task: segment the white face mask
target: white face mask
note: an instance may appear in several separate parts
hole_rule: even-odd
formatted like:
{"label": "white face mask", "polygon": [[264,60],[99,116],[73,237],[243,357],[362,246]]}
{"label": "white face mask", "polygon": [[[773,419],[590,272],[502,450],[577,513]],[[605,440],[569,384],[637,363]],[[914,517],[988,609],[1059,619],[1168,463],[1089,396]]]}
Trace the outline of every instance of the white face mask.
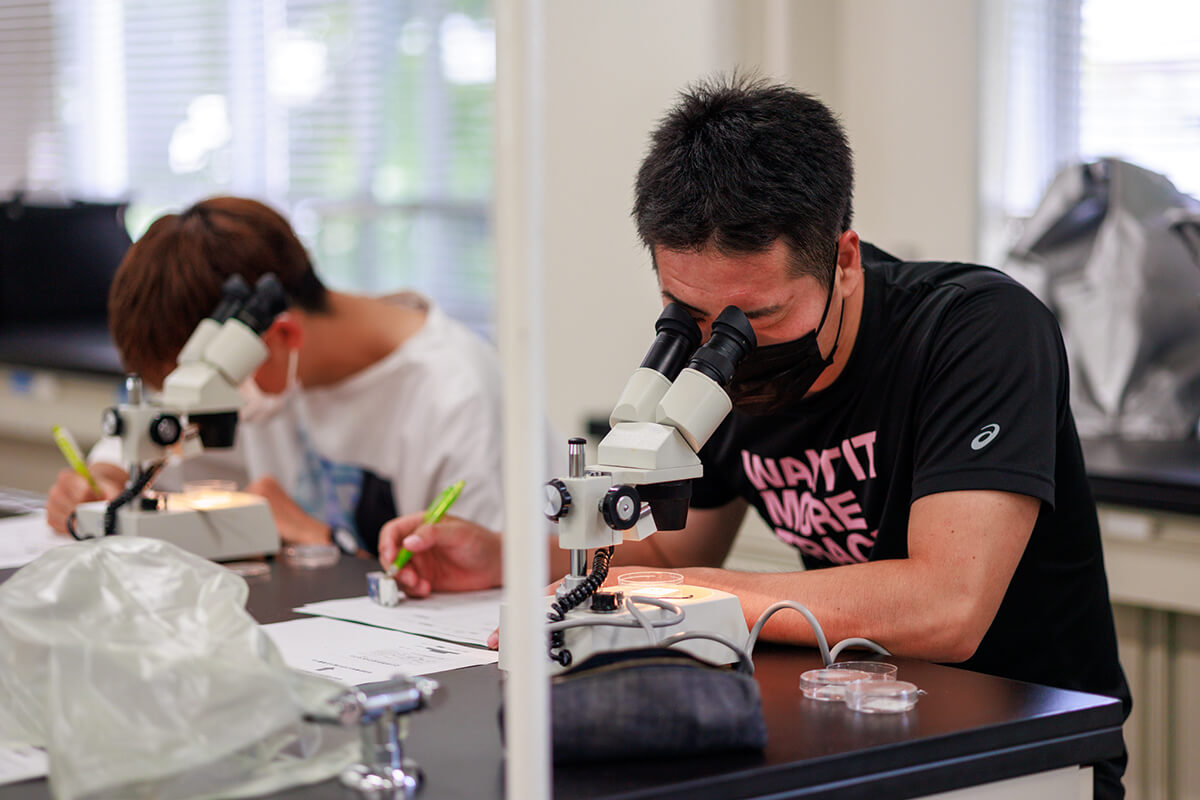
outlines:
{"label": "white face mask", "polygon": [[297,377],[298,365],[298,349],[291,349],[289,355],[287,378],[284,390],[277,394],[266,393],[256,384],[253,374],[241,383],[238,389],[245,402],[238,412],[240,421],[255,423],[265,422],[277,416],[280,411],[287,406],[291,399],[300,390]]}

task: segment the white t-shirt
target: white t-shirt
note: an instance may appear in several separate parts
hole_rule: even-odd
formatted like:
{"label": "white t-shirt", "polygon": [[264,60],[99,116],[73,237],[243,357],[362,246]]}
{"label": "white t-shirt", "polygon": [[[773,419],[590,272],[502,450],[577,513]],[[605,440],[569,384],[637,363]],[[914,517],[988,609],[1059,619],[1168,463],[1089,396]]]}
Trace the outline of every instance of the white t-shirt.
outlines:
{"label": "white t-shirt", "polygon": [[[166,468],[155,485],[169,490],[184,480],[218,477],[249,479],[271,474],[307,513],[329,524],[353,532],[363,547],[376,552],[379,527],[395,516],[424,510],[443,489],[461,479],[466,484],[451,513],[498,531],[503,529],[501,376],[496,351],[479,336],[416,293],[405,292],[382,299],[428,309],[424,325],[390,355],[334,385],[292,391],[277,414],[266,420],[239,422],[235,450],[209,451]],[[88,459],[119,463],[119,444],[115,439],[98,444]]]}
{"label": "white t-shirt", "polygon": [[334,385],[294,391],[284,406],[272,419],[239,424],[239,441],[250,479],[272,474],[307,512],[327,523],[353,531],[363,546],[375,551],[379,526],[395,516],[424,510],[443,489],[461,479],[466,484],[451,513],[498,531],[503,528],[501,375],[495,350],[475,333],[414,293],[403,293],[385,299],[427,307],[425,325],[385,358]]}

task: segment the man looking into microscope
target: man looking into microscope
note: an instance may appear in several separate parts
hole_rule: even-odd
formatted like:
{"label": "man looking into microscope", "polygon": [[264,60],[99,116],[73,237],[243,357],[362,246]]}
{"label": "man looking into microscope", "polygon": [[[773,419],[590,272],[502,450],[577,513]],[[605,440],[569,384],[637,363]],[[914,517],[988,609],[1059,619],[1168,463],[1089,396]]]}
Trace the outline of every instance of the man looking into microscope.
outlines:
{"label": "man looking into microscope", "polygon": [[[737,594],[749,622],[781,598],[797,600],[813,610],[831,640],[864,635],[897,654],[962,665],[981,672],[1121,698],[1128,714],[1130,695],[1119,663],[1095,509],[1069,404],[1066,354],[1055,319],[1029,292],[999,272],[963,263],[904,263],[860,239],[852,227],[852,156],[840,124],[822,102],[789,88],[736,79],[702,84],[687,90],[658,126],[638,174],[633,214],[640,237],[651,253],[664,303],[677,302],[695,318],[705,335],[724,306],[737,305],[751,321],[759,343],[728,386],[735,409],[701,452],[705,475],[695,482],[687,528],[618,546],[613,563],[680,569],[688,582]],[[418,555],[400,581],[416,595],[473,580],[481,586],[499,583],[498,534],[456,521],[425,528],[408,516],[381,531],[381,554],[385,561],[401,542]],[[720,568],[751,504],[781,540],[796,548],[807,570],[775,574],[742,573]],[[762,633],[775,641],[812,645],[812,632],[798,615],[775,615]],[[1120,797],[1125,756],[1095,766],[1096,796]],[[565,571],[562,552],[554,548],[555,578]]]}
{"label": "man looking into microscope", "polygon": [[[462,517],[495,527],[501,525],[503,505],[499,481],[501,436],[499,370],[494,351],[479,337],[414,291],[378,298],[330,290],[319,279],[302,243],[284,218],[266,205],[246,198],[214,197],[157,220],[128,252],[114,278],[109,297],[110,329],[126,369],[139,374],[152,388],[159,388],[196,325],[218,304],[225,279],[238,274],[252,286],[262,274],[275,273],[287,294],[289,306],[261,336],[269,356],[241,388],[248,402],[239,412],[237,467],[254,480],[246,489],[267,498],[283,541],[296,544],[333,543],[345,552],[376,553],[379,527],[398,514],[424,509],[444,487],[463,479],[469,487],[455,508]],[[80,502],[114,497],[127,479],[123,467],[99,462],[91,467],[106,496],[94,494],[80,475],[65,469],[48,495],[47,520],[56,530],[65,531],[68,516]]]}

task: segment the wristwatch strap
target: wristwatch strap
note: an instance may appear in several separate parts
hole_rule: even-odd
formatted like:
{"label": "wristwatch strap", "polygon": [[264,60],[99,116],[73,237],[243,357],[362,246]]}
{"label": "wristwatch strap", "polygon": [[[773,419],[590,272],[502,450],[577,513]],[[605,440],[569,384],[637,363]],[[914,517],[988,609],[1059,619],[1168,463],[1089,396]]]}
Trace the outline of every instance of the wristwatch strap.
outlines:
{"label": "wristwatch strap", "polygon": [[331,539],[341,552],[348,555],[355,555],[361,549],[357,539],[353,532],[343,527],[330,525],[330,531]]}

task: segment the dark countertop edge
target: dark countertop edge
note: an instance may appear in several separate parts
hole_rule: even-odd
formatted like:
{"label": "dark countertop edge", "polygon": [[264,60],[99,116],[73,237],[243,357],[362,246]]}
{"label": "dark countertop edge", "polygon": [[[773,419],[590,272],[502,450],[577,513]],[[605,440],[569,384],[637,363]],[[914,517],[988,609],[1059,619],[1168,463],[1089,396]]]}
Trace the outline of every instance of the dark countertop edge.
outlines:
{"label": "dark countertop edge", "polygon": [[[908,739],[878,746],[775,764],[737,768],[725,773],[629,789],[611,788],[602,796],[609,800],[660,797],[686,800],[725,797],[908,797],[971,786],[1072,765],[1093,763],[1121,752],[1120,702],[1072,691],[1078,698],[1067,708],[1004,723],[913,740]],[[580,795],[577,779],[558,783],[559,796]],[[477,676],[500,675],[494,664],[462,670]],[[16,570],[0,570],[0,580]],[[349,564],[346,570],[363,565]],[[605,766],[620,769],[619,763]]]}
{"label": "dark countertop edge", "polygon": [[1135,509],[1149,509],[1184,514],[1200,515],[1200,486],[1149,480],[1088,475],[1094,498],[1100,504],[1124,506]]}
{"label": "dark countertop edge", "polygon": [[1095,499],[1099,503],[1187,514],[1200,514],[1200,442],[1193,440],[1177,441],[1133,440],[1112,436],[1080,437],[1088,479]]}
{"label": "dark countertop edge", "polygon": [[[909,758],[904,765],[880,767],[872,757],[880,755],[880,750],[862,751],[822,760],[810,760],[780,767],[735,772],[666,787],[662,786],[604,795],[605,800],[718,800],[722,798],[835,798],[839,800],[872,799],[880,797],[909,798],[970,787],[1076,765],[1085,765],[1120,754],[1123,740],[1120,726],[950,757],[940,753],[927,760]],[[866,758],[872,758],[867,775],[855,769]],[[923,740],[921,750],[939,740]]]}

